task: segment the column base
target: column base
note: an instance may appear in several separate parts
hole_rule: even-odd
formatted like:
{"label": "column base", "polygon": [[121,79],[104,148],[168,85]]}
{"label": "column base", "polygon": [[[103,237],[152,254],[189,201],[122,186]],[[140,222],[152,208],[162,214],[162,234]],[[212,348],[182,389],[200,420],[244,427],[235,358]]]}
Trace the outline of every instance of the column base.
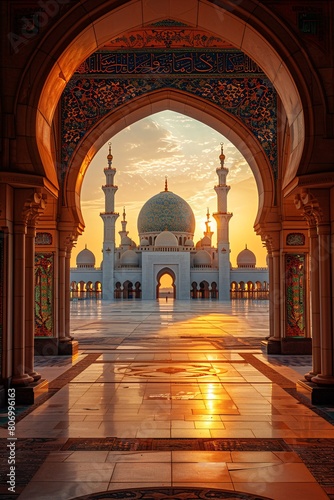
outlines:
{"label": "column base", "polygon": [[300,355],[312,355],[312,338],[282,338],[281,341],[281,354],[291,355],[295,354]]}
{"label": "column base", "polygon": [[78,353],[78,341],[74,341],[72,337],[62,337],[61,339],[55,338],[35,338],[34,351],[35,355],[47,356],[68,355],[73,355]]}
{"label": "column base", "polygon": [[320,387],[312,382],[308,382],[304,380],[299,380],[296,385],[297,391],[305,396],[310,400],[312,404],[317,405],[321,405],[334,404],[334,386],[330,387],[331,386],[325,387]]}
{"label": "column base", "polygon": [[306,373],[304,376],[305,380],[309,382],[311,381],[311,379],[317,375],[319,374],[314,372],[308,372],[310,373]]}
{"label": "column base", "polygon": [[78,341],[72,340],[68,340],[63,341],[63,340],[59,342],[58,347],[58,355],[72,355],[72,356],[78,353]]}
{"label": "column base", "polygon": [[33,377],[32,377],[27,374],[22,374],[24,375],[14,376],[13,376],[11,381],[11,385],[15,387],[23,387],[28,385],[34,382],[34,381]]}
{"label": "column base", "polygon": [[333,390],[334,388],[334,377],[328,375],[328,376],[320,374],[316,374],[311,380],[311,382],[317,384],[315,385],[324,386],[333,386]]}
{"label": "column base", "polygon": [[43,338],[35,338],[34,341],[34,353],[35,355],[46,356],[54,356],[58,354],[58,339],[53,337],[47,337]]}
{"label": "column base", "polygon": [[39,372],[34,371],[28,374],[33,378],[35,382],[41,379],[41,374],[37,373]]}
{"label": "column base", "polygon": [[44,393],[48,391],[48,380],[42,379],[38,381],[24,387],[19,387],[15,388],[15,398],[16,404],[21,405],[29,405],[34,404],[37,398]]}
{"label": "column base", "polygon": [[268,354],[297,355],[312,355],[312,338],[286,338],[278,339],[268,338],[270,339],[261,341],[261,345],[266,347],[267,353]]}
{"label": "column base", "polygon": [[271,338],[267,339],[269,340],[265,340],[261,341],[261,346],[263,346],[268,354],[281,354],[281,343],[279,339],[278,340]]}

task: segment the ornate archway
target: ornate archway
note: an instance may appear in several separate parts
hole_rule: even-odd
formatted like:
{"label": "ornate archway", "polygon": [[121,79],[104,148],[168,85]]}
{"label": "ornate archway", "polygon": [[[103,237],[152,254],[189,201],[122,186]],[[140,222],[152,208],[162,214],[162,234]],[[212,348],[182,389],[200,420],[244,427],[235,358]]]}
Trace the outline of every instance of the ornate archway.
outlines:
{"label": "ornate archway", "polygon": [[176,283],[175,285],[176,277],[174,271],[167,267],[165,267],[158,272],[156,276],[156,299],[160,299],[160,293],[161,279],[164,275],[168,275],[171,278],[172,282],[172,294],[168,295],[166,295],[166,301],[169,296],[170,296],[170,298],[176,299]]}
{"label": "ornate archway", "polygon": [[[181,25],[190,26],[214,33],[218,36],[223,32],[225,41],[241,50],[261,66],[268,77],[273,83],[281,99],[292,139],[287,147],[289,156],[289,169],[285,173],[285,185],[293,178],[297,171],[303,153],[305,132],[310,126],[312,118],[307,101],[303,103],[298,89],[303,88],[303,100],[309,95],[305,75],[309,73],[309,63],[291,35],[266,7],[255,0],[248,2],[247,7],[233,4],[227,10],[209,2],[200,2],[195,0],[187,3],[187,8],[182,9],[175,3],[169,6],[168,19],[175,18]],[[40,65],[40,59],[37,53],[26,73],[26,78],[22,82],[20,95],[28,83],[30,70],[36,74],[36,81],[41,83],[29,100],[28,111],[36,125],[37,144],[32,146],[33,152],[46,176],[57,186],[57,181],[55,173],[51,131],[54,115],[61,93],[77,68],[88,56],[110,41],[114,37],[120,37],[122,32],[127,32],[140,24],[145,26],[161,21],[161,14],[166,16],[166,12],[159,12],[159,5],[149,6],[150,2],[132,1],[118,7],[114,1],[110,0],[95,9],[94,13],[78,13],[75,7],[67,15],[69,28],[59,44],[59,33],[52,29],[45,38],[45,44],[49,47],[50,58],[46,59],[43,51],[44,64]],[[289,53],[299,54],[298,67],[289,56]],[[278,35],[275,42],[272,36],[272,26],[277,26]],[[253,27],[252,23],[262,18],[267,21]],[[248,8],[250,13],[256,9],[257,17],[245,15]],[[305,72],[298,70],[304,64]],[[272,18],[272,22],[268,22],[268,16]],[[320,86],[318,90],[321,96]],[[271,40],[271,44],[266,41]]]}
{"label": "ornate archway", "polygon": [[[325,62],[331,29],[324,30],[325,36],[317,48],[305,38],[297,22],[276,7],[269,10],[261,0],[249,0],[245,2],[200,0],[160,2],[153,0],[106,0],[93,6],[88,0],[83,0],[59,9],[59,16],[48,20],[48,26],[42,26],[35,40],[21,52],[14,65],[11,61],[10,47],[4,47],[4,66],[10,68],[10,85],[5,85],[3,168],[2,210],[5,231],[13,222],[29,230],[29,235],[10,228],[7,235],[0,235],[0,252],[9,266],[4,288],[6,292],[18,288],[26,269],[33,269],[35,224],[39,216],[41,233],[48,236],[38,243],[43,253],[51,253],[55,260],[54,294],[52,298],[55,319],[51,332],[64,343],[69,341],[69,291],[64,287],[69,281],[69,260],[73,243],[84,227],[80,209],[80,191],[84,173],[97,150],[113,133],[142,117],[163,109],[175,110],[200,120],[226,135],[242,152],[253,169],[259,189],[259,212],[255,227],[265,241],[269,252],[270,280],[274,291],[270,305],[271,315],[271,334],[278,341],[286,328],[284,301],[291,293],[295,294],[293,304],[298,303],[298,290],[284,285],[288,270],[295,279],[289,255],[300,255],[308,260],[309,240],[327,290],[332,286],[329,260],[323,257],[332,231],[330,215],[333,198],[331,111],[331,63]],[[175,81],[169,88],[152,87],[145,95],[137,93],[116,109],[109,109],[79,141],[70,165],[62,165],[60,97],[79,66],[92,55],[113,41],[113,50],[117,39],[129,41],[128,34],[136,29],[149,31],[169,22],[180,30],[193,31],[193,51],[205,46],[199,33],[210,33],[210,37],[221,39],[250,58],[261,68],[279,96],[277,128],[279,135],[277,183],[279,187],[275,201],[272,165],[266,149],[250,131],[239,117],[192,90],[178,87]],[[3,329],[11,340],[15,331],[14,365],[18,368],[13,380],[18,384],[32,379],[24,374],[32,369],[25,366],[24,355],[28,351],[31,359],[34,320],[33,303],[9,293],[8,310],[10,317]],[[317,328],[317,315],[312,320],[313,333],[323,340],[317,352],[318,366],[314,366],[313,374],[323,372],[325,383],[333,383],[332,350],[328,333],[333,326],[330,311],[330,292],[320,302],[317,270],[310,276],[314,289],[312,295],[313,311],[320,311],[324,322]],[[321,2],[321,15],[331,12],[331,2]],[[29,295],[33,298],[33,277],[27,272]],[[162,43],[167,47],[171,29],[165,28]],[[13,375],[12,364],[8,363],[5,369],[6,380]],[[9,2],[4,2],[3,12],[14,14]],[[208,59],[199,59],[199,70],[205,69]],[[15,22],[15,16],[10,15],[6,25],[9,29]],[[308,216],[311,238],[302,219]],[[10,342],[5,346],[7,358],[11,359]],[[47,197],[47,212],[43,220],[44,201],[43,196]],[[188,64],[185,58],[182,63],[185,74]],[[17,5],[15,15],[19,17],[21,5]],[[298,194],[295,205],[291,193]],[[13,258],[7,258],[14,247]],[[24,323],[25,310],[29,316]],[[15,316],[12,311],[15,300]]]}

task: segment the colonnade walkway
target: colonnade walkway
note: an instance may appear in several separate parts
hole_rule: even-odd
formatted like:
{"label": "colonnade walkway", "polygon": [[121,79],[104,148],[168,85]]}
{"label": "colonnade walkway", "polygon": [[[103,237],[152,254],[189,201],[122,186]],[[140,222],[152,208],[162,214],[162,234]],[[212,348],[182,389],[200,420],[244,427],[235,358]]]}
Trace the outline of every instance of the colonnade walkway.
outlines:
{"label": "colonnade walkway", "polygon": [[[314,406],[296,392],[296,381],[311,368],[311,356],[268,356],[261,350],[260,341],[268,335],[269,301],[235,301],[223,303],[211,301],[139,301],[108,303],[100,301],[72,301],[72,333],[79,342],[79,355],[74,359],[67,357],[36,357],[36,369],[50,381],[48,394],[42,396],[33,407],[17,409],[16,490],[20,500],[43,499],[72,499],[85,495],[90,499],[101,498],[268,498],[276,500],[321,500],[334,497],[334,428],[332,424],[334,409]],[[227,496],[214,490],[249,493],[243,495]],[[7,431],[3,427],[1,437],[5,440]],[[110,496],[94,494],[108,491]],[[125,489],[133,492],[118,492]]]}

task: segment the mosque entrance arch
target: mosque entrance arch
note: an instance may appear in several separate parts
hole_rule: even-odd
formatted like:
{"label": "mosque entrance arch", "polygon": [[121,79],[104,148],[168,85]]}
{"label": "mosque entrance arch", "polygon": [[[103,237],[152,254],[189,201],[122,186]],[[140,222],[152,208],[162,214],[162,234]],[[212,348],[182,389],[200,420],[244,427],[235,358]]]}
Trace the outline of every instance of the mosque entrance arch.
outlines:
{"label": "mosque entrance arch", "polygon": [[176,276],[173,270],[167,267],[162,269],[157,273],[156,280],[157,284],[156,285],[156,299],[163,298],[167,301],[169,297],[170,298],[176,299],[176,286],[175,282],[176,280]]}
{"label": "mosque entrance arch", "polygon": [[[35,147],[39,150],[40,160],[48,178],[56,182],[52,152],[52,123],[60,95],[70,77],[87,56],[107,44],[114,38],[121,40],[122,36],[140,25],[145,26],[163,26],[163,19],[168,20],[168,34],[173,33],[176,26],[185,30],[190,26],[217,36],[222,33],[225,40],[232,46],[240,49],[262,67],[264,71],[275,85],[282,101],[291,135],[295,140],[287,146],[290,161],[289,170],[285,175],[290,180],[296,174],[303,151],[305,134],[305,130],[309,125],[305,119],[304,109],[308,107],[305,99],[304,106],[297,88],[303,88],[304,95],[308,94],[308,84],[303,81],[310,70],[308,62],[302,51],[296,47],[296,40],[283,25],[278,23],[273,13],[256,0],[234,4],[225,9],[214,3],[191,0],[183,10],[176,2],[168,4],[168,12],[165,3],[150,2],[138,1],[130,1],[123,5],[114,7],[113,2],[107,2],[95,7],[94,11],[82,13],[80,5],[74,6],[67,14],[66,31],[61,38],[58,30],[50,30],[44,44],[49,47],[49,58],[42,66],[39,61],[45,53],[46,48],[37,50],[20,88],[21,95],[26,95],[25,86],[30,86],[30,74],[36,74],[36,91],[30,94],[28,112],[34,115],[31,124],[37,123],[37,139]],[[203,39],[196,33],[191,37],[194,46],[203,46]],[[299,51],[298,63],[288,55]],[[134,45],[141,43],[143,39],[134,37],[132,41]],[[168,44],[172,42],[171,38],[162,36],[161,40]],[[122,33],[119,32],[119,19],[122,19]],[[277,28],[276,39],[273,35],[273,26]],[[172,27],[170,22],[173,18],[177,20]]]}

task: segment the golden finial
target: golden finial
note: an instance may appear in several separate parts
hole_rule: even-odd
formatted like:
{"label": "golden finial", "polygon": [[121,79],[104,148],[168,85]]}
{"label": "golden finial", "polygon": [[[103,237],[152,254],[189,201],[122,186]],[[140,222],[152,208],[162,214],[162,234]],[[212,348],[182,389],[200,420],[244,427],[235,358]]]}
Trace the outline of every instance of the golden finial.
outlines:
{"label": "golden finial", "polygon": [[166,177],[165,175],[165,191],[169,191],[168,190],[167,175]]}
{"label": "golden finial", "polygon": [[127,220],[126,219],[125,205],[123,208],[123,221]]}
{"label": "golden finial", "polygon": [[222,141],[221,144],[221,153],[219,157],[222,162],[225,158],[225,156],[223,150],[224,143]]}
{"label": "golden finial", "polygon": [[109,147],[109,154],[107,156],[108,164],[108,168],[111,168],[111,164],[113,159],[113,155],[111,153],[111,142],[108,143]]}

